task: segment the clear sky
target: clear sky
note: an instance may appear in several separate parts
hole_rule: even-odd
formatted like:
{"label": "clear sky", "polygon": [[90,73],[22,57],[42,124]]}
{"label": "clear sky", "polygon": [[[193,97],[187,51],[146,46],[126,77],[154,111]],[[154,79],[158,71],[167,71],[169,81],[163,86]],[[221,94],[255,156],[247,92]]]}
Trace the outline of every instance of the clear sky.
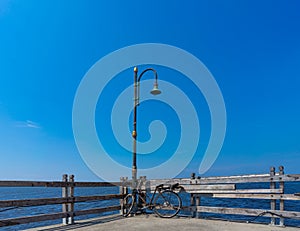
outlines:
{"label": "clear sky", "polygon": [[[257,0],[163,1],[159,0],[147,1],[46,0],[42,1],[30,0],[0,0],[0,174],[0,179],[58,180],[63,173],[74,174],[78,180],[95,180],[99,179],[84,163],[75,144],[72,127],[72,110],[74,98],[78,87],[85,74],[99,59],[116,50],[131,45],[143,43],[164,43],[181,48],[192,54],[202,61],[213,75],[222,93],[226,107],[227,119],[226,135],[222,149],[215,163],[204,175],[223,175],[268,172],[270,166],[284,165],[287,173],[299,173],[300,155],[300,16],[300,2],[296,0]],[[152,119],[161,119],[169,130],[164,148],[143,162],[140,158],[139,166],[145,167],[161,162],[168,158],[179,138],[176,129],[180,127],[177,116],[169,105],[160,105],[158,113],[148,108],[155,107],[156,101],[148,101],[139,107],[140,117],[145,119],[139,123],[142,142],[148,139],[147,126]],[[189,176],[191,172],[197,172],[209,139],[210,120],[206,104],[200,102],[197,109],[201,123],[201,137],[197,151],[192,161],[179,176]],[[95,113],[98,132],[107,149],[113,151],[113,158],[130,167],[131,155],[129,151],[126,158],[114,143],[114,138],[107,131],[101,131],[102,116],[109,119],[111,114],[105,114],[110,101],[109,97],[99,102]],[[131,86],[133,73],[131,69],[118,75],[106,89],[106,93],[112,98],[118,95],[119,88]],[[159,78],[168,82],[168,76],[172,71],[162,67],[155,67],[159,73]],[[193,89],[176,73],[178,84],[184,89],[190,89],[193,96]],[[132,125],[129,119],[128,126]]]}

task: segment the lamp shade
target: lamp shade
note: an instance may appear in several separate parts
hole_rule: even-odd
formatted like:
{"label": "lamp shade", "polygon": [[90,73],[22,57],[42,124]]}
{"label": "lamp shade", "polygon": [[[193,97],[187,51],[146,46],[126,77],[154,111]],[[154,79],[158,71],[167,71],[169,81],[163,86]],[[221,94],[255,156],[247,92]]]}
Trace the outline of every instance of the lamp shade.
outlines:
{"label": "lamp shade", "polygon": [[159,84],[155,83],[153,89],[151,90],[151,94],[156,95],[160,94],[162,92],[158,89],[158,85]]}

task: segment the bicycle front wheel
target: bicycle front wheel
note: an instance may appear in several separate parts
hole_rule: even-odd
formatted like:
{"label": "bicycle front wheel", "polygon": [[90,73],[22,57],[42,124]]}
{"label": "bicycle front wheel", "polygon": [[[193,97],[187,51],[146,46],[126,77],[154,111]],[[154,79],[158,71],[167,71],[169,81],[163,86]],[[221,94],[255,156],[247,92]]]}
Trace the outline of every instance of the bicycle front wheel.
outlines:
{"label": "bicycle front wheel", "polygon": [[159,216],[163,218],[171,218],[177,215],[181,209],[182,203],[181,199],[178,194],[174,192],[169,190],[166,190],[161,193],[157,194],[157,195],[154,200],[154,204],[153,211]]}
{"label": "bicycle front wheel", "polygon": [[123,200],[123,216],[126,217],[132,212],[134,204],[134,196],[132,194],[128,194]]}

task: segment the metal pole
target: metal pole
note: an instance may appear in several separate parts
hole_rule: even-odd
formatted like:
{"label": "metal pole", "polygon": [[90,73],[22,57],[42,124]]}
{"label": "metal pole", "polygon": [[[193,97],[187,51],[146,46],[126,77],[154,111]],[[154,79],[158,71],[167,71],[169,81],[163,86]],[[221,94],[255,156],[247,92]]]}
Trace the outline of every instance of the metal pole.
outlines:
{"label": "metal pole", "polygon": [[137,129],[137,115],[138,97],[138,81],[137,77],[138,69],[136,66],[134,69],[134,102],[133,121],[133,130],[132,134],[133,140],[133,153],[132,172],[132,188],[135,189],[136,189],[137,173],[137,163],[136,158],[137,160],[136,153],[136,147]]}
{"label": "metal pole", "polygon": [[153,91],[150,92],[155,95],[160,94],[160,92],[157,88],[157,82],[158,76],[156,70],[152,68],[148,68],[143,71],[138,78],[138,68],[134,66],[134,101],[133,120],[133,130],[132,134],[133,140],[133,152],[132,171],[132,189],[136,189],[137,187],[137,144],[136,140],[137,136],[137,108],[139,104],[139,84],[140,80],[145,73],[149,71],[153,72],[155,76],[155,82]]}

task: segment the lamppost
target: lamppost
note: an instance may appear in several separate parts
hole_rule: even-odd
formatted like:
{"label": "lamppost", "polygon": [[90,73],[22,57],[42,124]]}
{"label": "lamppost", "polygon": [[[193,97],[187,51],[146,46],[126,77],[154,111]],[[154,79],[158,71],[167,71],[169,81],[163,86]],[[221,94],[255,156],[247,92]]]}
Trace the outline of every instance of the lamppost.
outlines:
{"label": "lamppost", "polygon": [[138,68],[134,66],[134,101],[133,122],[133,130],[132,134],[133,140],[133,151],[132,172],[132,188],[136,190],[137,174],[137,160],[136,150],[137,142],[136,144],[137,132],[137,108],[139,105],[139,86],[140,80],[145,73],[149,71],[153,72],[155,76],[154,88],[152,89],[150,93],[154,95],[158,95],[162,92],[158,89],[158,81],[157,83],[158,76],[156,70],[152,68],[149,68],[145,69],[138,77]]}

